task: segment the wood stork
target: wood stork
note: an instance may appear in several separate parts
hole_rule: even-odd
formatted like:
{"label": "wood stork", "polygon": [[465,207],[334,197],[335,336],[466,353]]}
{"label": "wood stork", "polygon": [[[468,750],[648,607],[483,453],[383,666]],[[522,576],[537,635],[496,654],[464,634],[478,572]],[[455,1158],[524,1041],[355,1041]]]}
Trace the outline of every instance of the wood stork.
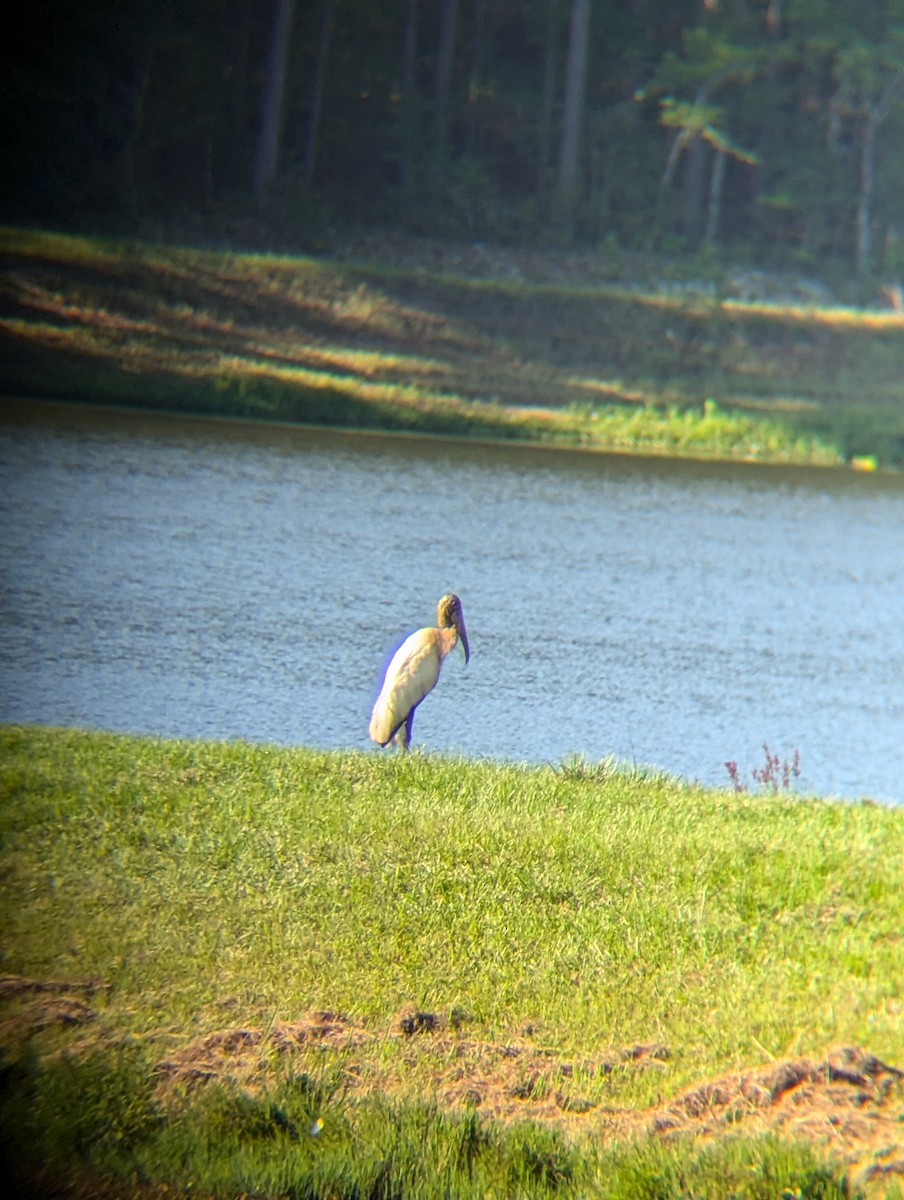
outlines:
{"label": "wood stork", "polygon": [[461,639],[466,664],[470,655],[468,638],[459,597],[454,594],[446,594],[439,600],[437,611],[437,627],[425,627],[410,635],[397,650],[387,668],[380,693],[374,705],[369,727],[369,734],[372,740],[383,746],[394,740],[401,751],[407,750],[411,737],[415,710],[437,683],[443,661]]}

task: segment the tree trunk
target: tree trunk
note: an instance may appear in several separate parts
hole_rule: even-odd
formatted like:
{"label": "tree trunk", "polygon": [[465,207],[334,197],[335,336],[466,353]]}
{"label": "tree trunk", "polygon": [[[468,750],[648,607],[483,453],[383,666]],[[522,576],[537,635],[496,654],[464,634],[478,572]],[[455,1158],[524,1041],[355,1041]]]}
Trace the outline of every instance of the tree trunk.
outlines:
{"label": "tree trunk", "polygon": [[904,79],[898,74],[887,81],[878,100],[864,103],[860,151],[858,201],[856,219],[856,245],[855,254],[856,268],[859,275],[864,275],[869,269],[872,246],[871,235],[872,207],[875,179],[875,148],[878,131],[892,111],[895,104],[900,98]]}
{"label": "tree trunk", "polygon": [[313,186],[316,158],[317,142],[321,118],[324,87],[337,0],[321,0],[321,22],[311,99],[311,105],[304,151],[304,179],[306,187],[310,190]]}
{"label": "tree trunk", "polygon": [[[688,158],[696,158],[696,166],[686,164],[683,201],[685,216],[685,227],[687,231],[689,197],[688,190],[694,170],[699,174],[695,185],[700,189],[697,204],[697,229],[699,230],[700,214],[702,207],[702,162],[705,145],[700,136],[698,128],[695,124],[677,128],[670,147],[665,168],[660,181],[655,211],[647,241],[647,249],[652,250],[657,242],[662,222],[666,196],[671,186],[682,155],[688,150]],[[717,74],[704,82],[698,90],[694,102],[694,108],[698,109],[707,102],[710,93],[723,77]]]}
{"label": "tree trunk", "polygon": [[541,107],[538,126],[537,169],[537,195],[542,204],[546,200],[550,164],[553,115],[557,70],[558,0],[548,0],[544,53],[544,68]]}
{"label": "tree trunk", "polygon": [[782,0],[767,0],[765,19],[765,23],[767,36],[773,39],[778,39],[782,36],[783,25]]}
{"label": "tree trunk", "polygon": [[706,225],[703,238],[704,245],[711,245],[716,241],[721,214],[725,171],[727,160],[727,156],[723,151],[716,149],[710,180],[709,198]]}
{"label": "tree trunk", "polygon": [[275,0],[269,57],[265,81],[261,120],[254,161],[252,182],[254,198],[260,206],[264,203],[278,165],[282,132],[288,52],[294,5],[294,0]]}
{"label": "tree trunk", "polygon": [[683,226],[685,235],[691,244],[696,244],[700,239],[703,222],[707,150],[707,145],[700,136],[694,136],[689,141],[685,158],[681,193]]}
{"label": "tree trunk", "polygon": [[486,19],[489,0],[476,0],[474,46],[468,92],[468,110],[466,151],[468,158],[475,158],[478,151],[479,106],[481,82],[484,73],[486,50]]}
{"label": "tree trunk", "polygon": [[871,247],[871,209],[874,179],[875,141],[878,125],[875,110],[871,109],[864,119],[860,151],[859,187],[856,220],[856,240],[855,261],[858,275],[863,276],[868,269]]}
{"label": "tree trunk", "polygon": [[565,101],[557,186],[557,213],[559,221],[565,230],[570,232],[573,226],[574,210],[578,190],[580,147],[584,110],[586,77],[589,52],[589,35],[591,12],[591,0],[573,0],[571,14],[568,58],[566,66]]}
{"label": "tree trunk", "polygon": [[459,0],[442,0],[442,8],[434,87],[434,150],[437,162],[443,165],[448,155],[449,133],[449,105],[454,55]]}
{"label": "tree trunk", "polygon": [[245,130],[249,123],[249,110],[254,101],[249,95],[249,57],[248,50],[252,20],[252,0],[234,0],[230,23],[231,68],[229,73],[230,83],[225,144],[222,152],[225,161],[227,182],[230,189],[244,185],[246,167],[243,153],[248,147],[244,138],[236,136],[236,132]]}
{"label": "tree trunk", "polygon": [[400,151],[399,168],[400,182],[404,190],[409,190],[412,184],[418,137],[417,72],[418,0],[408,0],[403,42],[400,122]]}
{"label": "tree trunk", "polygon": [[123,200],[127,210],[134,219],[139,210],[138,189],[138,150],[144,130],[146,104],[155,56],[155,46],[153,40],[149,38],[140,67],[136,65],[134,81],[130,91],[130,117],[128,133],[123,146],[121,158],[121,172]]}

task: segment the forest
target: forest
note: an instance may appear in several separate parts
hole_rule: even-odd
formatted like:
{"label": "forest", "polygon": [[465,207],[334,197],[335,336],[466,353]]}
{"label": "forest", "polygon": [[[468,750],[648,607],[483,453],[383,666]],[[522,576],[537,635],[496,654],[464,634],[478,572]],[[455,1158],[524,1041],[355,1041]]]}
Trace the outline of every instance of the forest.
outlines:
{"label": "forest", "polygon": [[137,236],[181,236],[211,243],[317,250],[341,229],[365,228],[470,242],[719,256],[735,262],[898,284],[904,265],[904,0],[347,0],[37,0],[20,12],[20,31],[4,40],[1,220],[13,223]]}

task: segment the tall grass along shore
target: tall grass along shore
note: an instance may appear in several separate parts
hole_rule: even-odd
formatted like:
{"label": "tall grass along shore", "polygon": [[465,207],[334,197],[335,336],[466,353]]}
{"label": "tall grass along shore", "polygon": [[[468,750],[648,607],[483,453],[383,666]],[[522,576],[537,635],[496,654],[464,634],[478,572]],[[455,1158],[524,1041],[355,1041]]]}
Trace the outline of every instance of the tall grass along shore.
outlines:
{"label": "tall grass along shore", "polygon": [[904,928],[904,824],[900,810],[864,803],[822,802],[782,793],[709,790],[637,768],[494,765],[418,754],[399,757],[7,727],[0,733],[2,939],[0,1144],[23,1195],[353,1197],[901,1196],[904,1179]]}
{"label": "tall grass along shore", "polygon": [[904,410],[900,404],[904,359],[904,315],[784,297],[769,302],[733,295],[727,272],[696,264],[713,278],[695,281],[679,263],[589,253],[565,270],[562,256],[468,249],[466,253],[414,247],[355,262],[346,258],[226,252],[0,228],[0,247],[7,269],[0,284],[0,390],[9,396],[38,397],[336,426],[522,441],[584,448],[779,463],[904,467]]}

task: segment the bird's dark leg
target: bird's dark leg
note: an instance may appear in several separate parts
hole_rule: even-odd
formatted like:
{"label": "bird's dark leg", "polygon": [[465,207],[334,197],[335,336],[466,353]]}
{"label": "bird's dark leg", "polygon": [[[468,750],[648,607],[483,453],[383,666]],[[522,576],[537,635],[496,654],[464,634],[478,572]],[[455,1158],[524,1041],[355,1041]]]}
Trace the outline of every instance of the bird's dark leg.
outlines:
{"label": "bird's dark leg", "polygon": [[417,705],[409,713],[404,723],[400,728],[398,732],[398,743],[400,750],[405,750],[409,749],[412,733],[414,716]]}

